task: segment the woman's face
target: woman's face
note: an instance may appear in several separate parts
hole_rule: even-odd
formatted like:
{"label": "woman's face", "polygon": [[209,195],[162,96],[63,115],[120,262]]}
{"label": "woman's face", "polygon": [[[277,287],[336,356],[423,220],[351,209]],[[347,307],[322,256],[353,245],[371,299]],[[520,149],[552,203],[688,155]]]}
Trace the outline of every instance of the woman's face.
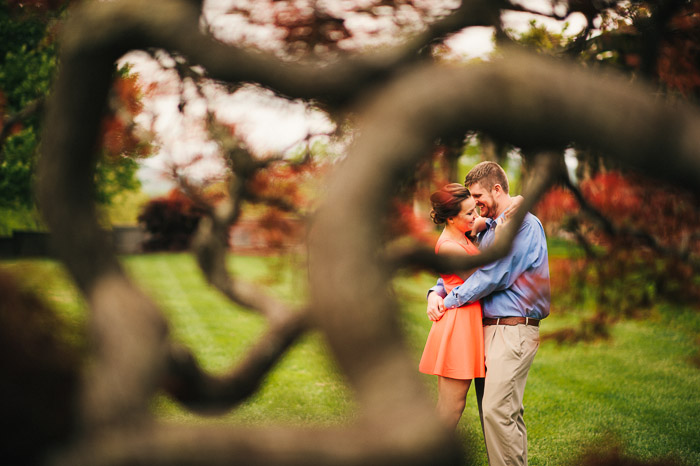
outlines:
{"label": "woman's face", "polygon": [[472,230],[477,215],[475,210],[476,206],[475,199],[471,197],[461,202],[461,211],[456,216],[452,217],[452,225],[458,229],[463,234]]}

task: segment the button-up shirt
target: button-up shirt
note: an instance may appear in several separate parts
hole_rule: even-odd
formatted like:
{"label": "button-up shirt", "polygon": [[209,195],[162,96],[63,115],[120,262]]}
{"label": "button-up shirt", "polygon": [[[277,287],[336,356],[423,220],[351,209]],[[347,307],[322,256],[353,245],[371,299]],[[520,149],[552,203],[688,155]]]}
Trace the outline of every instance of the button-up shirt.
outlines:
{"label": "button-up shirt", "polygon": [[[447,309],[458,307],[482,299],[483,317],[493,318],[513,316],[519,316],[542,319],[549,315],[551,301],[547,246],[544,230],[538,218],[528,212],[518,231],[509,254],[502,258],[478,269],[461,285],[453,289],[446,297],[441,278],[433,290],[445,297],[444,304]],[[486,219],[487,228],[479,234],[479,249],[484,249],[491,245],[495,238],[495,230],[496,222],[492,219]]]}

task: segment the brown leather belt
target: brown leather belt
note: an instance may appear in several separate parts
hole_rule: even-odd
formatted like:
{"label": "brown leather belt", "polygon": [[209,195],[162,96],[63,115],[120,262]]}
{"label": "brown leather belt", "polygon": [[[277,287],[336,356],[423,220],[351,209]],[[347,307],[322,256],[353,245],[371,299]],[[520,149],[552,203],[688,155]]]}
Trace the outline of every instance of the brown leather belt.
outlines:
{"label": "brown leather belt", "polygon": [[523,317],[505,317],[503,318],[483,318],[482,322],[484,326],[495,325],[505,325],[512,326],[520,324],[535,326],[539,326],[540,321],[536,319]]}

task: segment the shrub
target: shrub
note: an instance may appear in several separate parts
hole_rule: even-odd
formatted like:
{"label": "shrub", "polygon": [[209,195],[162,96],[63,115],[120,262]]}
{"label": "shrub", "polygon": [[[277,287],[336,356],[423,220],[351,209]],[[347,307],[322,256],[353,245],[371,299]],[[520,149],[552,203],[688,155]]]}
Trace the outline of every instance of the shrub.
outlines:
{"label": "shrub", "polygon": [[149,235],[143,246],[145,251],[179,251],[188,249],[193,235],[201,218],[205,213],[203,209],[197,206],[188,197],[178,190],[172,190],[167,196],[154,199],[147,203],[137,219],[145,228]]}

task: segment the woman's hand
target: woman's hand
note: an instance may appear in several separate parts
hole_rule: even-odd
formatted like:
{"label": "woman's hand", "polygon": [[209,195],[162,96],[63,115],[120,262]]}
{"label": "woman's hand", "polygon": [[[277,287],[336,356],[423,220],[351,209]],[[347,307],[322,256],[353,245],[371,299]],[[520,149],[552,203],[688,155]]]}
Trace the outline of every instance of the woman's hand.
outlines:
{"label": "woman's hand", "polygon": [[507,225],[522,203],[524,199],[522,195],[519,195],[511,198],[511,204],[504,212],[502,216],[496,219],[496,225],[494,233],[496,238],[498,238],[499,233],[502,232],[506,225]]}
{"label": "woman's hand", "polygon": [[435,292],[431,292],[428,296],[427,314],[430,320],[435,322],[441,319],[445,312],[444,299]]}
{"label": "woman's hand", "polygon": [[494,236],[496,240],[507,224],[508,224],[509,220],[504,217],[499,217],[496,221],[496,226],[494,232]]}
{"label": "woman's hand", "polygon": [[518,195],[511,198],[511,203],[509,207],[504,211],[504,216],[506,220],[509,220],[516,212],[522,203],[524,199],[522,195]]}
{"label": "woman's hand", "polygon": [[471,231],[471,235],[475,235],[486,229],[487,224],[485,219],[486,218],[478,216],[474,221],[474,223]]}

